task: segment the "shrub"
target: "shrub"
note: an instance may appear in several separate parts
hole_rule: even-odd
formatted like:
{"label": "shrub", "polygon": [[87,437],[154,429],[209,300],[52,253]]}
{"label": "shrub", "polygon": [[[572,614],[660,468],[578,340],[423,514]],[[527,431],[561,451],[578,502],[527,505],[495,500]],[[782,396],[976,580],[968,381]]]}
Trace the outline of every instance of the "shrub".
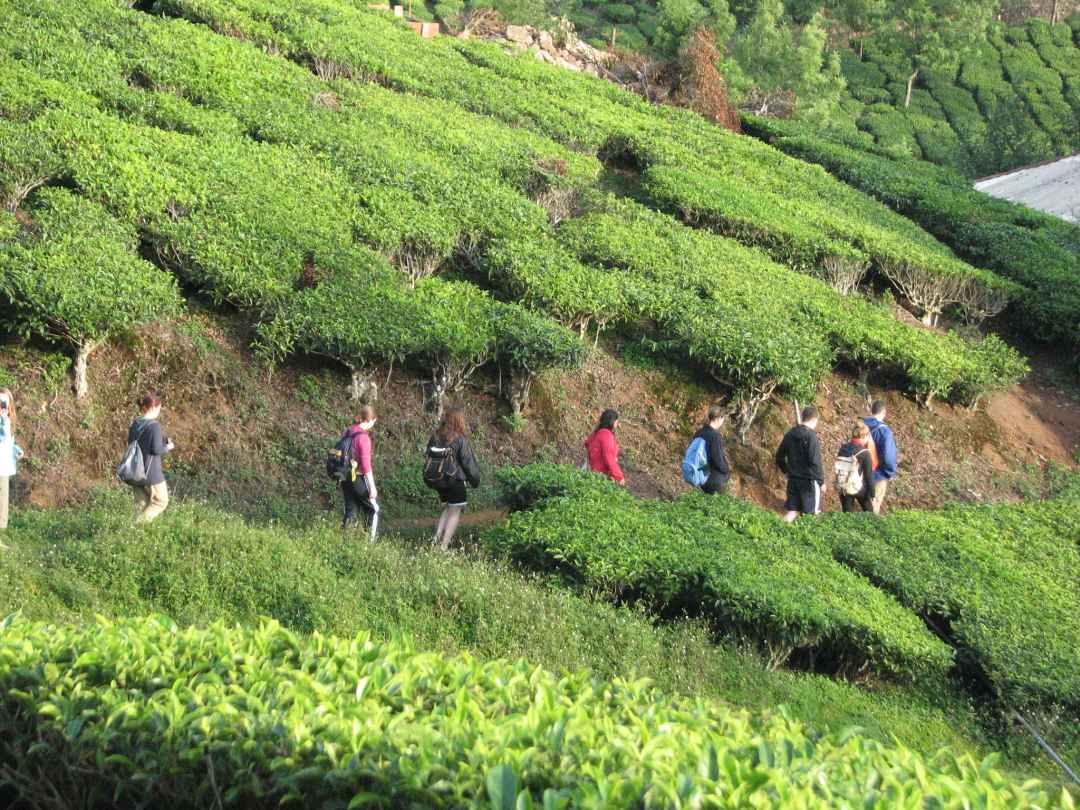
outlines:
{"label": "shrub", "polygon": [[138,257],[136,232],[110,216],[103,208],[62,188],[47,188],[36,193],[26,211],[31,224],[12,229],[11,237],[0,250],[0,292],[14,319],[13,326],[24,335],[39,335],[61,342],[75,352],[76,395],[81,398],[88,392],[87,370],[90,357],[103,343],[138,325],[177,314],[184,308],[174,278]]}
{"label": "shrub", "polygon": [[685,611],[706,615],[719,630],[759,640],[776,666],[785,663],[798,649],[818,660],[818,666],[858,677],[870,667],[883,674],[909,678],[949,668],[951,653],[897,604],[829,558],[783,538],[779,518],[732,499],[689,495],[670,503],[640,501],[612,484],[570,488],[566,495],[555,497],[552,483],[502,479],[508,498],[521,504],[521,489],[532,499],[547,494],[528,511],[514,513],[505,525],[487,534],[488,548],[529,564],[558,568],[583,585],[620,599],[639,599],[669,617]]}
{"label": "shrub", "polygon": [[255,629],[214,627],[181,629],[161,617],[67,628],[7,621],[0,646],[0,678],[6,698],[0,706],[4,733],[3,764],[21,799],[72,804],[165,802],[174,808],[198,807],[218,801],[263,808],[298,800],[306,804],[413,803],[502,807],[656,806],[717,802],[737,791],[778,797],[785,804],[826,807],[865,801],[868,792],[883,803],[898,799],[941,804],[994,802],[1003,807],[1051,806],[1036,784],[1014,785],[986,763],[943,753],[928,762],[896,744],[886,746],[849,734],[837,738],[813,736],[782,714],[761,719],[714,704],[667,698],[643,682],[595,681],[586,673],[556,676],[526,664],[415,653],[401,641],[379,644],[364,636],[348,642],[315,635],[305,641],[270,621]]}

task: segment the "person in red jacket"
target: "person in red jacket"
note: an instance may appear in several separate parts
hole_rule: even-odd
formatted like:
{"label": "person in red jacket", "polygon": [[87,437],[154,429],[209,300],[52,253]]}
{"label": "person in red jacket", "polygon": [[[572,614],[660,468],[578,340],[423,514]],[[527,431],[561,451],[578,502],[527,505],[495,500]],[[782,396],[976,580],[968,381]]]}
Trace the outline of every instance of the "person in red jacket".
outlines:
{"label": "person in red jacket", "polygon": [[619,424],[619,413],[612,409],[607,409],[602,413],[597,427],[585,442],[589,467],[593,471],[608,476],[621,486],[625,486],[625,477],[620,467],[618,459],[620,448],[614,433]]}

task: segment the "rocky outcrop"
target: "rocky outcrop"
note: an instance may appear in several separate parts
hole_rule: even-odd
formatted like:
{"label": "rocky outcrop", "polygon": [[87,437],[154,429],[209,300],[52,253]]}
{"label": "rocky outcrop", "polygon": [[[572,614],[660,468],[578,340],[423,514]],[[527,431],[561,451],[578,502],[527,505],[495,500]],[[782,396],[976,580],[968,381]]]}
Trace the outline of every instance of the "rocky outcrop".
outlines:
{"label": "rocky outcrop", "polygon": [[[559,37],[562,41],[561,45],[557,43],[556,35],[530,26],[509,25],[485,35],[486,39],[498,42],[504,42],[509,47],[530,52],[539,60],[568,69],[606,78],[611,78],[609,66],[614,59],[613,54],[593,47],[579,39],[572,33]],[[470,36],[464,33],[458,36]]]}

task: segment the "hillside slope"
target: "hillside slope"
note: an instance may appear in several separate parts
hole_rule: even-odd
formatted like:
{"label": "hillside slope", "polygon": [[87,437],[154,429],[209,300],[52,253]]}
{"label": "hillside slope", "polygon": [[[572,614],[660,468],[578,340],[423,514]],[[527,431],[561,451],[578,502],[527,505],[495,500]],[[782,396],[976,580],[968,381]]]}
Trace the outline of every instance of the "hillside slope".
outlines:
{"label": "hillside slope", "polygon": [[[767,146],[722,132],[692,114],[648,105],[606,83],[512,57],[482,43],[418,42],[400,22],[330,0],[290,9],[255,4],[166,2],[142,9],[98,0],[85,4],[9,4],[0,33],[5,59],[2,113],[6,207],[0,281],[12,329],[63,341],[75,352],[80,379],[94,351],[135,323],[183,307],[179,289],[240,308],[256,326],[259,349],[273,359],[297,352],[330,356],[352,370],[357,394],[369,389],[374,364],[401,362],[430,376],[429,397],[437,403],[489,362],[502,369],[505,397],[520,410],[538,371],[581,363],[581,337],[612,328],[650,341],[723,384],[743,433],[774,392],[810,399],[823,376],[839,363],[876,375],[923,399],[970,403],[1017,380],[1025,368],[1016,353],[991,336],[976,342],[912,327],[881,306],[848,292],[869,267],[895,284],[927,323],[952,305],[974,320],[996,314],[1023,285],[965,264],[908,219]],[[97,276],[79,268],[90,252]],[[112,305],[145,300],[149,310]],[[616,242],[601,236],[615,227],[623,236]]]}

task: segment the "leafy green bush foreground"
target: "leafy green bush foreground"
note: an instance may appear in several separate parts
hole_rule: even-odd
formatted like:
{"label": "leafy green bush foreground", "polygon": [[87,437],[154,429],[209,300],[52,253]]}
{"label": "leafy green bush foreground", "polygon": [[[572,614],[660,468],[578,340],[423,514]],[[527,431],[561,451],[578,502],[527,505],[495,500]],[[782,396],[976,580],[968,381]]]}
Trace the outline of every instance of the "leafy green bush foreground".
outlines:
{"label": "leafy green bush foreground", "polygon": [[8,619],[0,630],[0,761],[5,781],[30,806],[158,805],[178,808],[216,806],[275,807],[290,801],[313,807],[627,808],[632,807],[1050,807],[1055,803],[1033,783],[1012,784],[987,762],[941,753],[927,760],[897,745],[885,746],[853,734],[817,737],[782,714],[755,717],[707,702],[668,698],[641,682],[593,680],[586,672],[559,677],[526,664],[416,653],[400,642],[379,644],[363,636],[349,642],[316,634],[305,640],[271,622],[254,629],[215,627],[182,629],[162,617],[62,627]]}

